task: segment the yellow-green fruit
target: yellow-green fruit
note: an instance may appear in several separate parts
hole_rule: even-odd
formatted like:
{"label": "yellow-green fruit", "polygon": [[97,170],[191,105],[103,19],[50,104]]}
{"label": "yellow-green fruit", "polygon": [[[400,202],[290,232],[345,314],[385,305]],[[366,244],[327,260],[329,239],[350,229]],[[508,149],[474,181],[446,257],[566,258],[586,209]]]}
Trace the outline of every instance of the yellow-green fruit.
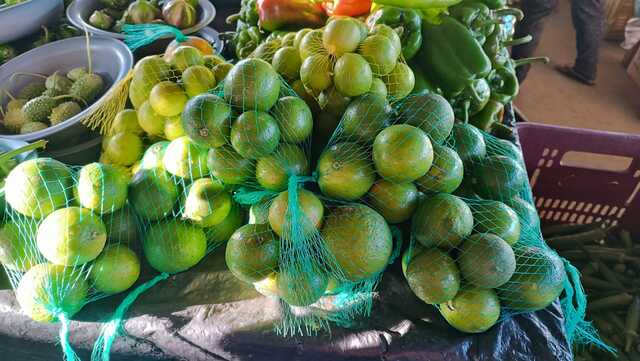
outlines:
{"label": "yellow-green fruit", "polygon": [[131,287],[136,281],[140,274],[140,262],[137,256],[131,249],[124,245],[115,245],[105,248],[101,255],[96,259],[91,269],[90,277],[93,282],[92,285],[97,291],[107,294],[113,294],[125,291]]}
{"label": "yellow-green fruit", "polygon": [[250,206],[249,213],[249,217],[248,224],[266,224],[269,222],[268,218],[270,203],[271,203],[268,199],[267,201],[263,201],[254,204]]}
{"label": "yellow-green fruit", "polygon": [[216,86],[216,79],[214,73],[206,67],[202,65],[189,66],[183,73],[182,78],[183,85],[188,96],[191,97],[204,93],[212,89]]}
{"label": "yellow-green fruit", "polygon": [[280,137],[280,130],[275,119],[270,114],[259,111],[245,111],[232,123],[230,140],[233,147],[242,157],[249,159],[255,159],[266,156],[274,152],[279,143]]}
{"label": "yellow-green fruit", "polygon": [[412,291],[416,296],[426,303],[431,304],[438,304],[447,302],[453,299],[459,290],[461,280],[459,271],[454,260],[446,253],[440,250],[434,248],[424,250],[419,253],[414,255],[409,261],[406,267],[405,276]]}
{"label": "yellow-green fruit", "polygon": [[299,53],[297,49],[291,46],[287,46],[279,49],[273,56],[272,65],[275,71],[282,75],[285,79],[290,80],[294,80],[298,78],[302,61],[301,61]]}
{"label": "yellow-green fruit", "polygon": [[342,142],[334,145],[325,150],[321,155],[318,161],[318,174],[319,172],[318,184],[323,194],[329,197],[342,200],[353,201],[358,199],[365,195],[374,183],[375,179],[375,171],[371,165],[366,152],[358,144],[349,142]]}
{"label": "yellow-green fruit", "polygon": [[514,244],[520,239],[521,227],[518,215],[515,211],[502,202],[494,201],[487,201],[473,206],[472,209],[475,224],[474,231],[478,233],[490,233],[494,234],[502,239],[510,245]]}
{"label": "yellow-green fruit", "polygon": [[137,134],[123,132],[115,134],[109,139],[103,152],[104,155],[114,164],[125,166],[130,166],[132,165],[141,158],[143,150],[143,144],[141,139]]}
{"label": "yellow-green fruit", "polygon": [[332,55],[338,57],[345,53],[354,52],[360,43],[361,39],[361,33],[358,25],[354,19],[346,18],[339,18],[328,23],[325,28],[322,39],[324,48]]}
{"label": "yellow-green fruit", "polygon": [[230,146],[225,145],[220,147],[210,149],[208,154],[207,163],[214,177],[226,184],[241,184],[250,178],[254,175],[254,165],[252,161],[241,156]]}
{"label": "yellow-green fruit", "polygon": [[20,227],[14,222],[4,224],[0,230],[0,263],[8,269],[25,272],[38,263],[38,253],[34,246],[35,242],[35,234],[25,227]]}
{"label": "yellow-green fruit", "polygon": [[83,99],[87,104],[91,104],[98,96],[102,91],[104,87],[104,82],[101,76],[97,74],[93,73],[88,73],[81,77],[81,78],[74,82],[69,91],[70,96]]}
{"label": "yellow-green fruit", "polygon": [[279,99],[274,106],[271,113],[276,120],[280,130],[281,138],[284,142],[291,143],[300,143],[308,139],[311,135],[313,128],[313,117],[310,109],[303,99],[292,96],[287,96]]}
{"label": "yellow-green fruit", "polygon": [[461,199],[455,196],[444,193],[440,193],[431,197],[421,200],[414,214],[412,222],[413,235],[417,241],[427,248],[436,247],[441,247],[447,249],[454,248],[460,245],[464,239],[471,234],[473,227],[473,218],[472,213],[468,205]]}
{"label": "yellow-green fruit", "polygon": [[55,322],[57,317],[53,310],[64,313],[66,317],[71,317],[79,311],[87,301],[89,287],[84,277],[80,275],[78,271],[63,266],[44,263],[32,267],[21,279],[15,294],[21,308],[29,317],[38,322]]}
{"label": "yellow-green fruit", "polygon": [[204,65],[204,60],[201,52],[197,48],[190,46],[179,46],[173,53],[172,65],[176,67],[180,72],[184,72],[188,67],[196,65]]}
{"label": "yellow-green fruit", "polygon": [[410,219],[417,206],[418,198],[418,191],[413,183],[394,183],[384,180],[378,180],[371,188],[367,196],[368,204],[382,215],[388,223],[400,223]]}
{"label": "yellow-green fruit", "polygon": [[218,181],[210,178],[203,178],[195,181],[189,186],[183,208],[183,219],[191,221],[191,223],[204,228],[213,226],[220,223],[229,215],[232,205],[232,199],[230,193],[224,190],[224,186]]}
{"label": "yellow-green fruit", "polygon": [[110,134],[114,134],[118,133],[123,132],[133,133],[138,135],[142,135],[144,131],[139,124],[139,121],[137,111],[133,109],[124,109],[118,113],[114,119],[110,130]]}
{"label": "yellow-green fruit", "polygon": [[373,73],[370,65],[361,55],[352,53],[346,53],[337,60],[334,69],[334,73],[333,80],[338,91],[346,96],[352,97],[360,95],[369,91],[373,80]]}
{"label": "yellow-green fruit", "polygon": [[316,54],[308,57],[303,61],[300,70],[300,78],[305,87],[311,90],[314,94],[318,94],[332,85],[331,69],[332,65],[329,57],[322,54]]}
{"label": "yellow-green fruit", "polygon": [[302,28],[304,29],[300,29],[297,33],[296,31],[293,42],[293,46],[296,48],[299,48],[299,46],[304,36],[311,31],[313,30],[309,28]]}
{"label": "yellow-green fruit", "polygon": [[497,321],[501,313],[500,303],[498,297],[494,291],[490,289],[483,289],[466,287],[460,290],[452,301],[439,305],[440,312],[448,323],[455,328],[460,331],[468,333],[480,333],[485,331],[492,327]]}
{"label": "yellow-green fruit", "polygon": [[291,239],[292,235],[290,234],[291,220],[299,226],[301,231],[306,235],[321,229],[324,213],[324,207],[320,199],[311,192],[303,189],[298,189],[298,205],[302,213],[299,219],[288,219],[289,191],[281,192],[272,202],[269,208],[269,224],[272,230],[278,235],[286,239]]}
{"label": "yellow-green fruit", "polygon": [[295,38],[297,34],[296,32],[289,32],[281,38],[281,43],[282,47],[293,47],[294,45]]}
{"label": "yellow-green fruit", "polygon": [[433,144],[434,158],[432,166],[426,174],[414,182],[422,192],[436,192],[451,193],[457,189],[462,182],[464,173],[463,163],[459,156],[453,149],[443,146],[437,144]]}
{"label": "yellow-green fruit", "polygon": [[277,276],[276,285],[277,283],[277,295],[289,305],[301,307],[309,306],[319,300],[324,294],[327,288],[328,282],[328,278],[319,272],[305,272],[301,274],[299,272],[284,270],[280,270]]}
{"label": "yellow-green fruit", "polygon": [[369,90],[370,93],[373,93],[378,95],[384,98],[387,98],[388,94],[388,92],[385,83],[380,78],[374,77],[372,80],[371,87]]}
{"label": "yellow-green fruit", "polygon": [[163,168],[162,162],[166,149],[170,142],[166,141],[162,141],[153,144],[146,150],[142,158],[140,165],[140,169],[144,169]]}
{"label": "yellow-green fruit", "polygon": [[23,125],[20,129],[20,134],[27,134],[38,131],[43,130],[48,128],[48,125],[44,123],[40,122],[28,122]]}
{"label": "yellow-green fruit", "polygon": [[496,235],[488,233],[470,235],[464,242],[460,248],[460,253],[457,261],[464,279],[476,286],[482,288],[498,288],[507,282],[513,276],[516,266],[516,261],[514,253],[510,245]]}
{"label": "yellow-green fruit", "polygon": [[278,274],[275,271],[265,278],[259,281],[252,283],[256,291],[264,296],[269,297],[278,297],[279,293],[277,281]]}
{"label": "yellow-green fruit", "polygon": [[93,260],[102,252],[106,242],[106,229],[101,219],[89,210],[78,207],[70,207],[55,211],[46,217],[38,229],[37,236],[37,244],[41,254],[52,263],[65,266],[78,266]]}
{"label": "yellow-green fruit", "polygon": [[209,169],[207,165],[207,149],[196,144],[185,136],[172,141],[168,146],[163,157],[163,166],[166,171],[174,175],[182,178],[191,179],[201,178],[209,173]]}
{"label": "yellow-green fruit", "polygon": [[226,61],[223,57],[217,54],[213,54],[213,55],[203,55],[204,65],[207,67],[212,70],[217,65],[225,63]]}
{"label": "yellow-green fruit", "polygon": [[270,64],[263,60],[257,58],[243,59],[235,65],[229,72],[224,81],[224,98],[232,105],[239,107],[244,110],[267,111],[274,105],[278,98],[280,93],[281,80]]}
{"label": "yellow-green fruit", "polygon": [[45,217],[57,209],[64,207],[70,200],[72,196],[72,188],[73,180],[71,171],[61,162],[48,158],[37,158],[39,159],[28,160],[15,167],[9,174],[5,180],[5,195],[7,203],[16,211],[29,217],[40,219]]}
{"label": "yellow-green fruit", "polygon": [[230,120],[231,114],[231,109],[227,103],[219,96],[211,94],[201,94],[189,100],[181,117],[183,127],[186,133],[192,140],[201,145],[207,147],[219,147],[227,143],[230,133],[231,124]]}
{"label": "yellow-green fruit", "polygon": [[166,119],[164,130],[164,134],[166,138],[171,141],[186,135],[185,131],[182,125],[182,120],[180,116],[176,116],[174,117],[170,117]]}
{"label": "yellow-green fruit", "polygon": [[72,101],[68,101],[60,104],[53,108],[49,117],[49,121],[52,127],[59,124],[81,112],[82,108],[76,102]]}
{"label": "yellow-green fruit", "polygon": [[223,221],[211,227],[205,228],[205,233],[209,244],[215,245],[227,242],[233,233],[245,223],[244,213],[241,207],[234,203],[232,206],[230,211]]}
{"label": "yellow-green fruit", "polygon": [[103,215],[103,220],[107,233],[107,238],[109,243],[123,243],[129,245],[134,245],[138,240],[138,235],[136,219],[133,212],[129,206],[126,206],[115,212],[109,214]]}
{"label": "yellow-green fruit", "polygon": [[433,161],[433,150],[431,142],[426,134],[421,129],[405,124],[397,124],[386,128],[377,135],[373,144],[373,162],[378,173],[382,178],[395,183],[411,182],[425,175],[431,166]]}
{"label": "yellow-green fruit", "polygon": [[367,206],[356,204],[344,205],[334,209],[326,218],[321,233],[322,238],[329,250],[334,256],[343,271],[346,278],[352,282],[356,282],[370,278],[384,270],[388,263],[393,247],[391,232],[386,222],[382,216]]}
{"label": "yellow-green fruit", "polygon": [[141,128],[148,134],[154,136],[164,136],[164,126],[167,118],[159,114],[154,110],[149,101],[144,101],[138,109],[138,121]]}
{"label": "yellow-green fruit", "polygon": [[397,32],[391,27],[385,24],[378,24],[373,27],[371,33],[373,35],[382,35],[390,39],[395,48],[401,51],[402,49],[401,40]]}
{"label": "yellow-green fruit", "polygon": [[413,72],[409,66],[399,61],[389,74],[383,76],[382,78],[387,88],[390,97],[396,100],[402,99],[403,98],[410,94],[414,87],[415,83],[415,78]]}
{"label": "yellow-green fruit", "polygon": [[375,35],[375,34],[366,38],[360,46],[358,51],[367,61],[371,66],[373,73],[377,76],[381,76],[387,74],[393,70],[396,65],[400,52],[389,38],[382,35]]}
{"label": "yellow-green fruit", "polygon": [[227,75],[233,67],[233,64],[229,63],[222,63],[215,66],[214,66],[212,70],[218,83],[224,81]]}
{"label": "yellow-green fruit", "polygon": [[301,39],[298,48],[300,57],[302,61],[309,57],[313,55],[321,55],[326,57],[329,55],[327,51],[323,46],[323,29],[315,29],[306,33]]}
{"label": "yellow-green fruit", "polygon": [[196,265],[206,255],[207,243],[205,234],[203,230],[195,226],[190,225],[186,223],[172,220],[164,223],[161,223],[151,226],[146,235],[143,242],[143,248],[145,256],[151,266],[159,272],[176,273],[184,271]]}
{"label": "yellow-green fruit", "polygon": [[153,55],[151,56],[147,56],[139,60],[134,67],[134,77],[146,81],[144,83],[155,84],[161,81],[170,79],[175,73],[170,64],[164,61],[162,57],[158,55]]}
{"label": "yellow-green fruit", "polygon": [[237,229],[230,238],[227,244],[225,256],[227,266],[232,273],[238,278],[249,283],[260,281],[272,273],[277,269],[279,256],[279,240],[275,234],[271,231],[268,225],[248,224]]}
{"label": "yellow-green fruit", "polygon": [[78,176],[76,201],[83,207],[100,214],[104,214],[113,212],[123,207],[127,198],[128,177],[123,171],[116,167],[108,164],[92,163],[81,168]]}
{"label": "yellow-green fruit", "polygon": [[309,174],[309,163],[306,155],[302,149],[295,145],[283,144],[272,154],[258,159],[256,165],[256,178],[259,184],[265,189],[275,191],[282,191],[287,189],[289,177],[294,175],[301,176]]}
{"label": "yellow-green fruit", "polygon": [[167,172],[161,169],[155,168],[153,169],[142,169],[135,175],[130,184],[129,189],[129,201],[139,216],[150,221],[162,219],[171,213],[178,198],[178,188],[174,181]]}
{"label": "yellow-green fruit", "polygon": [[185,92],[178,84],[168,81],[164,81],[157,84],[153,87],[149,96],[149,102],[154,111],[161,116],[170,117],[179,115],[183,110],[185,105],[188,100],[187,94]]}

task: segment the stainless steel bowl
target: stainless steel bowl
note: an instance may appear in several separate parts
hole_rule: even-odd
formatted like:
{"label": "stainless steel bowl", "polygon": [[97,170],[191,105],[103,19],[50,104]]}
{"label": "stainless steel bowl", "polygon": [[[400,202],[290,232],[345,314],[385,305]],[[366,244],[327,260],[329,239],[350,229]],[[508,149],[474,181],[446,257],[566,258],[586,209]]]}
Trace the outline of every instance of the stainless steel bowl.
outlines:
{"label": "stainless steel bowl", "polygon": [[[94,11],[103,8],[98,0],[74,0],[68,7],[66,13],[69,20],[72,24],[81,29],[85,29],[89,32],[93,34],[101,35],[119,39],[124,39],[125,35],[121,33],[112,32],[99,29],[91,25],[88,21],[89,18]],[[214,19],[216,14],[216,10],[213,4],[208,0],[199,0],[199,21],[192,27],[181,30],[186,35],[195,33],[210,24]]]}
{"label": "stainless steel bowl", "polygon": [[[31,142],[41,139],[48,139],[47,150],[61,149],[85,142],[96,136],[79,121],[100,104],[107,92],[119,81],[125,77],[133,65],[133,55],[124,43],[112,38],[96,36],[92,36],[90,40],[93,71],[101,76],[106,84],[101,97],[77,115],[59,124],[40,131],[22,135],[0,135],[0,138],[19,140]],[[47,44],[22,54],[6,63],[0,67],[0,86],[15,95],[34,78],[19,76],[10,81],[11,76],[17,72],[37,73],[50,75],[56,71],[65,72],[73,68],[81,66],[88,67],[86,41],[85,37],[74,37]],[[5,96],[2,104],[3,108],[7,101]]]}
{"label": "stainless steel bowl", "polygon": [[0,9],[0,44],[10,42],[40,31],[41,26],[51,24],[60,18],[64,12],[64,7],[63,0],[28,0],[25,2]]}

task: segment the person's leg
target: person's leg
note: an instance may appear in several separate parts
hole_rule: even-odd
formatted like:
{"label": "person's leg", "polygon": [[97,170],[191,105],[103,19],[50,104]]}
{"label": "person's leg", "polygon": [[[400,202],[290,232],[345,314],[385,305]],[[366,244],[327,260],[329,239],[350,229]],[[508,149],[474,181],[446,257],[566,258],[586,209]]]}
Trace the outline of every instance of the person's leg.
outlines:
{"label": "person's leg", "polygon": [[[521,8],[525,15],[524,19],[516,25],[516,29],[514,38],[519,38],[530,34],[534,39],[529,43],[513,47],[512,52],[512,58],[517,59],[531,57],[534,53],[540,41],[542,35],[545,18],[558,6],[558,0],[523,0],[521,4]],[[520,82],[522,82],[530,69],[530,65],[524,65],[517,68],[517,75]]]}
{"label": "person's leg", "polygon": [[604,27],[604,4],[605,0],[572,0],[571,5],[572,19],[574,27],[576,31],[576,46],[577,54],[573,69],[577,73],[582,76],[587,80],[594,81],[596,77],[599,51],[599,46]]}

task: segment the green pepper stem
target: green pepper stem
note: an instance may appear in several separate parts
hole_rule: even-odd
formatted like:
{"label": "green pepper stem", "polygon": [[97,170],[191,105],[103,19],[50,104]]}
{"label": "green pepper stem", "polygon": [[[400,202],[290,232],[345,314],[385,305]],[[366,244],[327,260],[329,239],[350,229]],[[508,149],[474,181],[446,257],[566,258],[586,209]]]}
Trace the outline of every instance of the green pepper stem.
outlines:
{"label": "green pepper stem", "polygon": [[[469,119],[469,111],[470,105],[471,105],[469,100],[465,100],[463,104],[464,113],[464,117],[463,121],[466,125],[468,123]],[[475,92],[475,88],[474,91],[472,92]],[[477,96],[477,93],[476,94]]]}
{"label": "green pepper stem", "polygon": [[516,39],[508,40],[501,42],[501,45],[505,47],[515,46],[525,44],[531,42],[534,38],[530,35],[529,35]]}
{"label": "green pepper stem", "polygon": [[482,100],[480,96],[477,91],[473,85],[472,86],[471,84],[470,89],[471,94],[476,101],[481,102]]}
{"label": "green pepper stem", "polygon": [[495,10],[493,12],[494,16],[501,17],[505,16],[512,15],[516,17],[517,21],[521,21],[524,17],[524,14],[522,10],[515,8],[505,8],[501,9]]}
{"label": "green pepper stem", "polygon": [[405,31],[404,26],[399,26],[395,28],[392,29],[398,34],[399,37],[403,37],[402,36],[404,32]]}
{"label": "green pepper stem", "polygon": [[20,154],[41,148],[45,148],[47,141],[43,139],[33,143],[16,149],[8,152],[0,153],[0,163],[6,161],[4,160],[10,159]]}
{"label": "green pepper stem", "polygon": [[229,16],[225,19],[225,22],[228,24],[233,24],[237,22],[240,18],[241,17],[240,13],[236,13]]}
{"label": "green pepper stem", "polygon": [[547,57],[542,56],[540,57],[532,57],[513,60],[513,66],[516,67],[528,64],[537,63],[542,63],[546,64],[551,60]]}

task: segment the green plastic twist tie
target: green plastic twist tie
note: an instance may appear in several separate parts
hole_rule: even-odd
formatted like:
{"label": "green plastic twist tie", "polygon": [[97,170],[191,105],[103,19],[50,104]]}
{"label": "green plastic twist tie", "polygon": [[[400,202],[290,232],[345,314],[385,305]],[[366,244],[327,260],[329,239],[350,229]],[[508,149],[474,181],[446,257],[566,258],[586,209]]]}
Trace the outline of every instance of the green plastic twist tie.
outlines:
{"label": "green plastic twist tie", "polygon": [[105,324],[101,330],[100,334],[94,345],[91,357],[91,361],[109,361],[110,357],[110,351],[114,342],[122,331],[122,326],[124,322],[125,315],[130,307],[140,295],[148,290],[160,282],[168,278],[171,274],[163,272],[152,279],[140,285],[128,294],[118,307],[112,316],[110,321]]}
{"label": "green plastic twist tie", "polygon": [[168,35],[172,36],[179,42],[183,42],[188,40],[188,37],[181,32],[178,28],[164,24],[125,24],[123,27],[123,31],[125,35],[125,44],[133,51],[139,48],[150,44],[161,38],[165,37]]}

